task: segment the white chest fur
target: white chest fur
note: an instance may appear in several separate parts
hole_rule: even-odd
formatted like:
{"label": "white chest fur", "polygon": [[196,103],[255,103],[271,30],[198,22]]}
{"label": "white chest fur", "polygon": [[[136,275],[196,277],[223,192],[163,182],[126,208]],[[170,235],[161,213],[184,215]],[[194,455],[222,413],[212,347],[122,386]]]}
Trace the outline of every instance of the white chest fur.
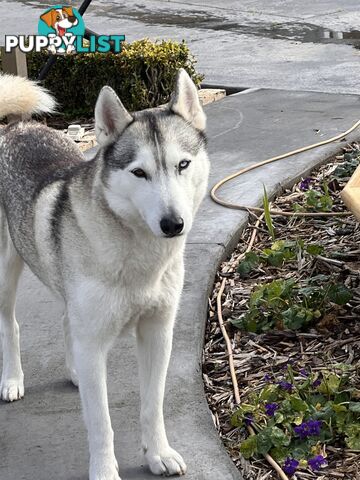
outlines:
{"label": "white chest fur", "polygon": [[143,242],[139,245],[127,243],[127,248],[114,245],[111,249],[104,241],[101,254],[97,254],[96,262],[92,264],[91,271],[83,272],[77,272],[67,290],[68,294],[68,303],[78,317],[82,319],[81,323],[94,331],[98,326],[99,332],[106,325],[113,331],[119,332],[127,324],[136,322],[139,316],[173,303],[180,293],[183,282],[183,266],[182,259],[183,241],[176,243],[165,239],[165,241]]}

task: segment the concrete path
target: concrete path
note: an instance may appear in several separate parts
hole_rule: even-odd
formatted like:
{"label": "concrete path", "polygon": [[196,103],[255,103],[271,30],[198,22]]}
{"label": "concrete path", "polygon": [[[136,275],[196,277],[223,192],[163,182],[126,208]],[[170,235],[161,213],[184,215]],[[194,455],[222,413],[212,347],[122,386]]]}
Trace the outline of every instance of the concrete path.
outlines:
{"label": "concrete path", "polygon": [[[78,392],[65,378],[61,324],[61,307],[30,273],[26,272],[19,290],[17,314],[21,327],[21,338],[26,387],[25,400],[11,404],[0,403],[0,480],[86,480],[88,456],[86,436],[81,416]],[[200,211],[189,239],[186,252],[187,275],[175,332],[174,348],[167,386],[166,409],[166,421],[171,442],[184,456],[189,468],[187,480],[239,480],[240,476],[219,441],[205,400],[201,374],[201,357],[208,296],[219,260],[230,250],[246,220],[246,213],[226,209],[213,203],[207,197]],[[212,165],[211,184],[237,168],[344,131],[359,118],[359,96],[261,90],[252,93],[236,95],[207,107],[210,157]],[[153,478],[144,466],[139,446],[140,438],[138,421],[139,397],[133,338],[120,340],[109,357],[109,391],[111,414],[115,435],[115,446],[123,480],[147,480]],[[228,198],[252,205],[260,203],[264,182],[269,194],[303,174],[326,157],[339,150],[341,144],[336,144],[286,160],[252,173],[226,187],[223,193]]]}
{"label": "concrete path", "polygon": [[[102,34],[125,34],[128,41],[146,37],[179,40],[185,39],[198,60],[198,70],[205,74],[207,83],[230,86],[259,87],[349,93],[359,93],[360,63],[360,0],[221,0],[142,0],[135,2],[131,0],[93,0],[84,18],[88,27]],[[5,34],[36,34],[39,17],[48,6],[58,4],[58,0],[20,0],[16,2],[9,0],[0,0],[0,46]],[[70,2],[78,6],[82,0]]]}

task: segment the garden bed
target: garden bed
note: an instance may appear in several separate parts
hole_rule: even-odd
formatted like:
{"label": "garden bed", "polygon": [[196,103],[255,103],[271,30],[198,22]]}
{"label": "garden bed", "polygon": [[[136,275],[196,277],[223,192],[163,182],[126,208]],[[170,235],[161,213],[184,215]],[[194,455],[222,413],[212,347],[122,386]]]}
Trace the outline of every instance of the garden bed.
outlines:
{"label": "garden bed", "polygon": [[[270,454],[287,473],[288,478],[307,479],[358,479],[360,470],[360,326],[358,322],[360,307],[360,227],[353,216],[284,217],[276,216],[266,222],[253,216],[231,258],[220,266],[212,296],[209,301],[209,318],[207,323],[203,370],[206,393],[216,427],[231,457],[246,480],[280,478],[263,456]],[[275,208],[288,211],[328,213],[346,211],[339,193],[360,160],[359,145],[353,144],[342,154],[287,191],[273,203]],[[236,401],[225,340],[220,328],[216,300],[224,278],[225,282],[221,311],[233,352],[234,366],[240,394],[240,406]],[[256,229],[256,238],[250,252],[243,256]],[[256,435],[251,439],[249,428]]]}

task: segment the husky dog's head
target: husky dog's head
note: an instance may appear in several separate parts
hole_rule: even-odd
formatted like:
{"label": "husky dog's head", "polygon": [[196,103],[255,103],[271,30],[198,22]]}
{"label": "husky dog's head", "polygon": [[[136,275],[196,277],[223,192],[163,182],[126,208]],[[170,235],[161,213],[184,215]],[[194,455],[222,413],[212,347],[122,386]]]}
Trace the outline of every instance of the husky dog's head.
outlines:
{"label": "husky dog's head", "polygon": [[97,140],[101,147],[102,163],[102,172],[101,177],[105,197],[109,206],[115,213],[124,219],[128,218],[149,229],[155,235],[161,237],[173,237],[186,233],[190,230],[194,215],[205,193],[208,179],[209,163],[206,152],[205,126],[206,118],[199,101],[196,88],[185,70],[180,70],[177,77],[176,88],[171,101],[165,108],[147,110],[131,114],[125,108],[111,87],[104,87],[101,91],[95,107],[95,119]]}

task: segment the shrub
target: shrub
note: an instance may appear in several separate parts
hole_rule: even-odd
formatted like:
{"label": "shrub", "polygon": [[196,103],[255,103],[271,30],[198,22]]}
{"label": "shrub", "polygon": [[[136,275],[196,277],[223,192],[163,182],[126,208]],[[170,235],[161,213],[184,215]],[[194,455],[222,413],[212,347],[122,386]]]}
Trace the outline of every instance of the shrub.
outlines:
{"label": "shrub", "polygon": [[[124,43],[120,53],[94,53],[59,56],[43,84],[53,93],[60,105],[59,110],[67,116],[81,115],[86,116],[93,116],[94,106],[100,90],[104,85],[110,85],[117,93],[127,108],[132,111],[158,106],[169,101],[172,92],[177,71],[183,67],[198,86],[203,77],[196,72],[195,67],[196,62],[185,42],[180,43],[171,41],[151,42],[148,38],[130,43]],[[32,52],[27,56],[29,77],[36,79],[42,67],[48,59],[48,55],[45,51],[40,53]]]}

